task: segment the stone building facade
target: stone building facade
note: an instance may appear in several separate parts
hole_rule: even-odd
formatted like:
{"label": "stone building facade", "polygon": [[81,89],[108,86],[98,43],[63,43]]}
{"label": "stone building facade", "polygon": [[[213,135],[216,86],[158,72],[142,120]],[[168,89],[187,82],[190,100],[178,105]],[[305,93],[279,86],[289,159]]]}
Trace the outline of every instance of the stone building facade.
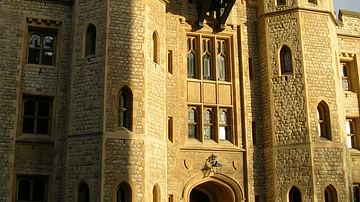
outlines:
{"label": "stone building facade", "polygon": [[360,83],[360,12],[342,11],[335,17],[332,0],[66,0],[3,0],[0,9],[0,25],[2,32],[0,40],[0,168],[0,201],[65,201],[94,202],[98,201],[181,202],[239,202],[360,201],[360,116],[359,105]]}

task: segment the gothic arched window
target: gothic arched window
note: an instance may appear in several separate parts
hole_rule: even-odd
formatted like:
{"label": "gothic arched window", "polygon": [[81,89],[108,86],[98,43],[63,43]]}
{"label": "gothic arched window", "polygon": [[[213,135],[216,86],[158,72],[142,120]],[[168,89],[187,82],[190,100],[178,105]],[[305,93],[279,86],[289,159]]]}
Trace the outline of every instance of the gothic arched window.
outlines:
{"label": "gothic arched window", "polygon": [[291,74],[292,72],[292,56],[290,48],[286,46],[283,46],[280,51],[280,58],[281,74]]}
{"label": "gothic arched window", "polygon": [[88,184],[84,182],[80,182],[78,189],[78,202],[89,202],[90,200],[90,198],[89,193],[90,195]]}
{"label": "gothic arched window", "polygon": [[132,130],[132,94],[129,88],[128,87],[124,87],[120,90],[119,97],[119,109],[118,107],[119,113],[119,125],[120,127],[124,127],[130,130]]}
{"label": "gothic arched window", "polygon": [[129,184],[125,182],[122,182],[118,187],[116,194],[116,202],[131,202],[132,200],[132,193],[131,188]]}
{"label": "gothic arched window", "polygon": [[89,24],[89,25],[86,32],[85,47],[85,56],[93,55],[95,54],[96,44],[96,29],[94,25],[93,24]]}
{"label": "gothic arched window", "polygon": [[334,186],[330,185],[328,185],[325,190],[324,193],[324,201],[327,202],[335,202],[339,201],[337,199],[337,192]]}
{"label": "gothic arched window", "polygon": [[152,54],[153,58],[153,62],[157,63],[158,64],[160,63],[159,54],[160,56],[159,51],[160,51],[159,46],[159,37],[156,31],[154,31],[152,37],[152,46],[153,52]]}
{"label": "gothic arched window", "polygon": [[330,121],[330,117],[329,108],[327,104],[323,101],[319,103],[317,107],[318,128],[318,135],[321,137],[331,140]]}
{"label": "gothic arched window", "polygon": [[289,194],[289,202],[300,202],[302,201],[301,194],[300,190],[297,187],[293,186],[290,191]]}

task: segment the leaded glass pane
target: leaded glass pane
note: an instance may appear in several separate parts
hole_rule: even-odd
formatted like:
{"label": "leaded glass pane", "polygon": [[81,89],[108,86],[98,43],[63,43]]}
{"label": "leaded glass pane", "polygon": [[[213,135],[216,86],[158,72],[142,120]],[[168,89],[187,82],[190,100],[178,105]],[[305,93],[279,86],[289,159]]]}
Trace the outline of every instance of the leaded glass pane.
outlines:
{"label": "leaded glass pane", "polygon": [[211,79],[211,73],[212,75],[211,68],[211,58],[209,54],[205,54],[203,57],[203,79]]}
{"label": "leaded glass pane", "polygon": [[189,52],[187,58],[188,79],[189,78],[195,78],[195,54],[193,52]]}
{"label": "leaded glass pane", "polygon": [[222,81],[226,80],[225,59],[222,55],[218,55],[217,60],[218,72],[219,76],[219,80],[223,80]]}
{"label": "leaded glass pane", "polygon": [[30,37],[30,42],[29,47],[32,48],[40,48],[41,40],[41,36],[38,34],[32,34]]}
{"label": "leaded glass pane", "polygon": [[46,35],[45,37],[44,35],[43,48],[46,49],[53,49],[54,47],[54,37],[50,35]]}

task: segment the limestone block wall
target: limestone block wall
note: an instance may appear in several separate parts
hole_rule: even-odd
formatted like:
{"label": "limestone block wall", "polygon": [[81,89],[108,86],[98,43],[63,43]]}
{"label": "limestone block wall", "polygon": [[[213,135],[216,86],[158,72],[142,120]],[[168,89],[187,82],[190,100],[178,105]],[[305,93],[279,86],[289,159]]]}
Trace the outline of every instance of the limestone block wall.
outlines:
{"label": "limestone block wall", "polygon": [[[70,107],[69,132],[71,135],[92,133],[96,133],[102,130],[103,110],[104,68],[105,62],[104,60],[105,50],[106,19],[106,2],[92,1],[87,1],[74,1],[74,35],[72,49],[73,49],[72,62],[71,86],[70,97]],[[96,29],[96,46],[95,54],[90,56],[85,56],[85,39],[86,31],[90,23],[94,25]]]}
{"label": "limestone block wall", "polygon": [[[44,175],[48,176],[48,186],[49,200],[62,199],[62,184],[63,140],[65,128],[65,121],[67,106],[67,85],[70,51],[69,47],[71,27],[71,4],[67,1],[60,2],[56,1],[47,3],[36,1],[5,1],[1,10],[1,19],[0,26],[3,28],[1,51],[4,58],[1,63],[1,86],[3,86],[0,91],[1,97],[1,121],[2,125],[1,130],[1,155],[3,155],[0,161],[2,169],[1,181],[5,183],[0,187],[0,201],[13,201],[16,194],[16,175]],[[45,144],[21,134],[22,102],[22,94],[33,95],[45,95],[53,97],[53,101],[52,132]],[[43,66],[27,64],[28,35],[28,28],[31,27],[55,28],[50,25],[55,21],[59,23],[55,26],[56,34],[56,53],[56,66],[48,68],[43,68]],[[32,23],[27,19],[36,19],[36,23]],[[49,23],[43,23],[45,19]],[[43,151],[47,151],[46,155]]]}
{"label": "limestone block wall", "polygon": [[[101,161],[102,151],[103,119],[104,103],[103,99],[104,91],[105,52],[106,40],[106,2],[102,1],[95,1],[82,0],[74,2],[72,10],[73,12],[73,28],[71,66],[69,102],[69,113],[68,120],[69,122],[67,136],[65,145],[66,159],[64,163],[65,170],[64,175],[65,180],[64,187],[64,201],[73,201],[77,200],[77,192],[81,181],[88,185],[90,192],[90,201],[100,201],[101,195]],[[91,23],[96,29],[96,37],[95,54],[89,55],[85,55],[85,43],[87,28]]]}
{"label": "limestone block wall", "polygon": [[[345,185],[347,182],[347,173],[341,172],[347,168],[344,143],[343,137],[344,135],[343,125],[341,121],[345,115],[341,108],[339,99],[343,96],[342,91],[340,87],[338,65],[336,50],[336,45],[335,28],[330,15],[311,14],[304,12],[301,14],[302,24],[302,35],[304,51],[304,65],[306,70],[307,100],[308,104],[309,122],[311,141],[315,143],[316,147],[312,149],[313,157],[312,163],[314,167],[313,170],[315,188],[315,197],[321,201],[324,189],[330,184],[336,187],[339,200],[347,200],[349,197],[349,189]],[[331,140],[324,140],[319,138],[317,128],[317,105],[321,100],[325,101],[329,107],[331,130]],[[317,27],[316,32],[308,31],[311,27]]]}

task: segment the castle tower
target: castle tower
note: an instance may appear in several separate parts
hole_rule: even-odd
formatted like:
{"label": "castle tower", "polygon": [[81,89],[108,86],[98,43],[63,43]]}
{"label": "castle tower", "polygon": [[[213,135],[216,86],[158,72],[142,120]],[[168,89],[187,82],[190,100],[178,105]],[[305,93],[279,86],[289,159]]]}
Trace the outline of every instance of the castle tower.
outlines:
{"label": "castle tower", "polygon": [[264,110],[264,124],[263,128],[266,187],[266,201],[299,201],[300,197],[302,201],[348,201],[350,197],[350,190],[346,169],[347,150],[345,146],[343,125],[344,115],[340,103],[341,94],[337,56],[336,21],[331,0],[322,1],[314,0],[271,0],[258,4],[258,21],[261,67],[263,72],[262,79]]}
{"label": "castle tower", "polygon": [[146,201],[154,195],[159,196],[166,196],[166,151],[165,84],[165,60],[164,56],[165,24],[165,9],[166,1],[153,0],[149,1],[138,0],[128,1],[91,1],[78,0],[74,2],[74,42],[72,63],[69,130],[66,146],[65,194],[68,200],[74,197],[73,190],[78,190],[77,198],[89,196],[92,201],[109,201],[121,197],[121,200]]}

